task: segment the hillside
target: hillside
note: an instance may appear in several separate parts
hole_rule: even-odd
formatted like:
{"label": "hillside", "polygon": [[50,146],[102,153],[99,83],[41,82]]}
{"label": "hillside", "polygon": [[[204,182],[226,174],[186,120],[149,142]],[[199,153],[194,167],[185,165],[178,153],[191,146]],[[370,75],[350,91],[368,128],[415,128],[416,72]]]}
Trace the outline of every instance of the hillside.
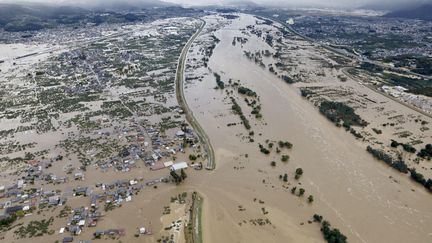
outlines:
{"label": "hillside", "polygon": [[397,10],[384,15],[384,17],[405,18],[414,19],[418,19],[432,21],[432,4],[426,4],[428,5],[424,5],[413,8],[400,10]]}
{"label": "hillside", "polygon": [[0,28],[3,28],[7,31],[21,31],[38,30],[51,27],[56,24],[69,24],[78,22],[88,11],[77,7],[61,6],[34,5],[30,4],[23,5],[13,4],[0,4]]}
{"label": "hillside", "polygon": [[112,23],[136,22],[140,21],[145,22],[160,18],[194,16],[202,12],[201,10],[183,8],[176,5],[168,4],[155,0],[125,0],[122,5],[116,0],[107,0],[105,1],[95,1],[90,4],[75,2],[73,6],[46,5],[40,4],[0,4],[0,28],[11,32],[30,31],[34,31],[61,26],[77,26],[89,23],[95,24]]}

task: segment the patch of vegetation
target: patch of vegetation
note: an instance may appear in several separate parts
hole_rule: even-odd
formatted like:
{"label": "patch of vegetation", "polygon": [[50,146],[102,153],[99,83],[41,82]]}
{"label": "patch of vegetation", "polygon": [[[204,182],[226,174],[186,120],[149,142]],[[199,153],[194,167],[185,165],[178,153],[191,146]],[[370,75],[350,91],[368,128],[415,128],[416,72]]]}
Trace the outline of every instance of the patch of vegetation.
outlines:
{"label": "patch of vegetation", "polygon": [[332,229],[330,224],[329,222],[324,220],[321,224],[321,231],[323,235],[325,240],[330,243],[346,243],[347,241],[347,237],[340,232],[339,229],[335,228]]}
{"label": "patch of vegetation", "polygon": [[291,77],[284,75],[282,75],[281,78],[282,80],[289,84],[292,84],[296,82],[297,81],[294,81]]}
{"label": "patch of vegetation", "polygon": [[379,149],[375,149],[368,145],[366,150],[370,153],[377,159],[383,161],[390,166],[395,169],[403,173],[408,173],[408,168],[405,162],[401,159],[400,159],[397,161],[394,160],[391,156],[387,154],[383,151]]}
{"label": "patch of vegetation", "polygon": [[345,104],[340,102],[325,101],[320,104],[319,109],[321,113],[325,115],[326,117],[340,127],[342,121],[342,126],[349,128],[353,125],[354,126],[360,126],[362,127],[367,126],[367,122],[361,119],[361,117],[355,113],[353,108],[350,107]]}
{"label": "patch of vegetation", "polygon": [[397,55],[399,56],[394,56],[385,58],[384,61],[389,62],[393,62],[396,68],[397,67],[408,67],[412,65],[413,64],[415,64],[415,68],[411,71],[421,74],[426,75],[432,75],[432,59],[429,57],[422,56],[402,55]]}
{"label": "patch of vegetation", "polygon": [[408,144],[400,143],[394,140],[392,140],[391,145],[391,147],[395,147],[395,148],[399,146],[400,145],[402,145],[403,149],[407,152],[411,153],[415,153],[416,151],[416,150],[412,145]]}
{"label": "patch of vegetation", "polygon": [[186,172],[182,169],[181,168],[180,175],[178,175],[175,171],[171,171],[170,174],[174,180],[174,181],[177,185],[179,184],[187,178],[187,176]]}
{"label": "patch of vegetation", "polygon": [[305,191],[305,189],[304,188],[300,188],[299,191],[298,197],[299,196],[300,197],[304,195]]}
{"label": "patch of vegetation", "polygon": [[249,96],[254,97],[258,96],[257,95],[256,92],[255,92],[252,90],[248,88],[243,86],[239,86],[238,89],[238,93]]}
{"label": "patch of vegetation", "polygon": [[372,129],[375,133],[379,135],[380,134],[382,134],[382,130],[376,128],[372,128]]}
{"label": "patch of vegetation", "polygon": [[410,171],[410,175],[411,179],[412,179],[416,182],[422,185],[431,192],[432,192],[432,179],[428,179],[426,180],[422,174],[418,172],[413,168],[412,168],[408,171]]}
{"label": "patch of vegetation", "polygon": [[296,180],[301,179],[299,178],[303,175],[303,171],[302,168],[297,168],[295,172],[295,178]]}
{"label": "patch of vegetation", "polygon": [[365,70],[372,72],[382,72],[383,70],[384,69],[379,66],[375,64],[367,62],[363,62],[365,63],[362,63],[360,67]]}
{"label": "patch of vegetation", "polygon": [[429,160],[432,158],[432,144],[429,144],[425,145],[425,148],[420,150],[417,154],[419,157],[426,158]]}
{"label": "patch of vegetation", "polygon": [[384,76],[385,80],[391,84],[397,86],[401,86],[409,90],[407,92],[424,95],[431,97],[432,97],[431,90],[432,92],[431,84],[432,80],[411,78],[399,75],[385,73]]}
{"label": "patch of vegetation", "polygon": [[231,108],[234,112],[240,116],[240,120],[241,119],[243,124],[247,130],[250,130],[251,128],[249,121],[244,115],[241,108],[238,104],[234,97],[230,97],[233,104]]}
{"label": "patch of vegetation", "polygon": [[303,97],[309,97],[307,96],[312,95],[316,93],[306,88],[301,88],[300,90],[302,98]]}
{"label": "patch of vegetation", "polygon": [[224,83],[221,79],[221,77],[218,73],[214,73],[214,76],[216,80],[217,86],[218,88],[223,89],[225,88],[225,84]]}
{"label": "patch of vegetation", "polygon": [[270,154],[270,150],[266,148],[261,144],[259,144],[260,152],[267,155]]}
{"label": "patch of vegetation", "polygon": [[349,130],[351,134],[355,136],[357,138],[363,138],[363,135],[355,130],[356,129],[350,128]]}
{"label": "patch of vegetation", "polygon": [[15,222],[18,217],[14,214],[11,215],[0,220],[0,230],[4,230],[8,228]]}
{"label": "patch of vegetation", "polygon": [[21,226],[16,230],[13,232],[16,234],[21,238],[27,238],[43,236],[45,234],[52,234],[55,232],[53,231],[49,231],[48,228],[53,222],[55,218],[51,217],[47,220],[45,219],[38,221],[31,221],[25,226]]}
{"label": "patch of vegetation", "polygon": [[316,222],[322,222],[323,217],[321,215],[315,214],[313,216],[313,221]]}
{"label": "patch of vegetation", "polygon": [[101,106],[102,109],[112,117],[116,117],[120,119],[125,119],[123,118],[131,117],[133,114],[120,102],[122,101],[105,101]]}
{"label": "patch of vegetation", "polygon": [[220,15],[220,16],[225,18],[231,20],[239,18],[239,16],[230,14],[224,14]]}
{"label": "patch of vegetation", "polygon": [[291,143],[287,141],[279,141],[278,144],[280,148],[284,148],[291,149],[293,147],[292,143]]}

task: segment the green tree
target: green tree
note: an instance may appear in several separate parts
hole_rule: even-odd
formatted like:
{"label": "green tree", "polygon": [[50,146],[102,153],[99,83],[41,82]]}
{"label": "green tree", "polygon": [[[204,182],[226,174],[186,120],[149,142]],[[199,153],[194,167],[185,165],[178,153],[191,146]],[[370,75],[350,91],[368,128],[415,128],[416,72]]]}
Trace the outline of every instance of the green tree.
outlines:
{"label": "green tree", "polygon": [[303,172],[302,168],[297,168],[295,172],[295,179],[297,180],[302,176]]}
{"label": "green tree", "polygon": [[171,171],[170,174],[173,178],[176,184],[177,184],[181,183],[182,179],[183,178],[179,176],[175,171]]}
{"label": "green tree", "polygon": [[188,177],[187,176],[186,172],[182,169],[181,170],[181,176],[182,180],[184,180]]}
{"label": "green tree", "polygon": [[305,189],[301,188],[299,190],[299,196],[303,196],[305,192]]}

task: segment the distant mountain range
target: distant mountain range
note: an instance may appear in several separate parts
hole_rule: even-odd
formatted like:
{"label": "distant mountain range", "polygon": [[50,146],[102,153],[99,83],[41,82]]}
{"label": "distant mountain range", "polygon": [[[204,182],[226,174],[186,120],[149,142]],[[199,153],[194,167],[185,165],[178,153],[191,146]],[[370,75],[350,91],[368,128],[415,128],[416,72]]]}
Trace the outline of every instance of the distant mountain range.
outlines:
{"label": "distant mountain range", "polygon": [[423,5],[412,8],[409,8],[398,10],[393,11],[383,16],[386,17],[401,18],[418,19],[432,21],[432,4],[425,4],[427,5]]}
{"label": "distant mountain range", "polygon": [[136,10],[141,8],[164,7],[175,6],[175,4],[171,3],[164,2],[159,0],[90,0],[92,1],[86,0],[75,0],[73,2],[74,6],[78,6],[84,8],[96,10],[109,10],[113,11],[130,10]]}
{"label": "distant mountain range", "polygon": [[73,16],[77,18],[81,17],[89,11],[76,7],[64,6],[51,6],[40,4],[27,4],[23,5],[15,4],[0,4],[0,26],[9,31],[37,30],[49,27],[54,22],[62,23],[68,21],[68,17]]}
{"label": "distant mountain range", "polygon": [[181,8],[177,5],[167,4],[158,0],[125,0],[121,1],[115,0],[96,0],[87,5],[82,1],[76,1],[73,6],[61,6],[62,2],[50,5],[46,4],[27,3],[23,4],[7,3],[0,3],[0,27],[7,31],[19,32],[20,31],[32,31],[55,27],[63,25],[68,26],[74,26],[83,25],[89,23],[97,24],[108,23],[117,23],[143,21],[148,21],[159,18],[189,16],[193,16],[202,12],[202,10]]}

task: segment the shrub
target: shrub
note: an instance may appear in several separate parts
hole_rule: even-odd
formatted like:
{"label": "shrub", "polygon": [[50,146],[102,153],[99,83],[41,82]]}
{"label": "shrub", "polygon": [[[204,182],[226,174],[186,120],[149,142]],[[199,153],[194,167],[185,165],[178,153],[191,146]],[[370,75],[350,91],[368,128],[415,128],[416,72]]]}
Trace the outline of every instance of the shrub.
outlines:
{"label": "shrub", "polygon": [[297,180],[302,176],[303,172],[302,168],[297,168],[295,172],[295,179]]}
{"label": "shrub", "polygon": [[256,92],[255,92],[248,88],[247,87],[239,86],[238,89],[238,93],[249,96],[254,97],[256,97],[257,96]]}
{"label": "shrub", "polygon": [[299,190],[299,196],[303,196],[305,192],[305,189],[301,188]]}
{"label": "shrub", "polygon": [[315,214],[313,216],[313,220],[316,222],[321,222],[323,218],[321,215]]}
{"label": "shrub", "polygon": [[338,229],[331,229],[330,223],[327,221],[323,221],[322,224],[321,230],[326,241],[330,243],[346,243],[347,241],[347,237],[341,233]]}
{"label": "shrub", "polygon": [[333,122],[338,125],[342,123],[344,127],[349,128],[351,125],[363,127],[367,125],[367,122],[361,119],[361,117],[355,113],[353,108],[350,107],[345,104],[340,102],[325,101],[321,103],[319,108],[320,112]]}

